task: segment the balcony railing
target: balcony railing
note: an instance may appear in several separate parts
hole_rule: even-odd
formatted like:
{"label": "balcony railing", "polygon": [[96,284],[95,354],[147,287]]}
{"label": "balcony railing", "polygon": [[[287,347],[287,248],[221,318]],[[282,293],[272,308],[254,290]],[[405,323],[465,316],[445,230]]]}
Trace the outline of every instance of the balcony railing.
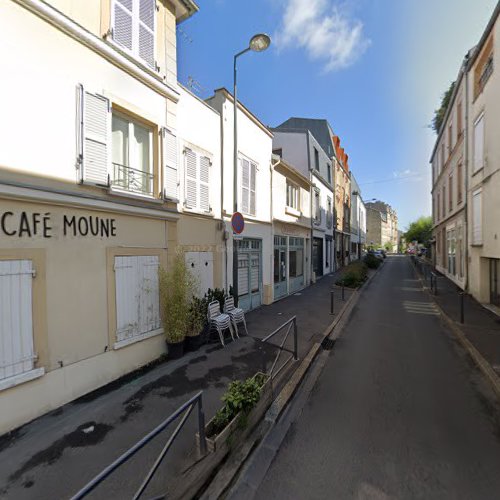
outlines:
{"label": "balcony railing", "polygon": [[133,168],[113,162],[113,173],[112,186],[121,189],[125,191],[142,195],[152,196],[153,194],[154,174]]}

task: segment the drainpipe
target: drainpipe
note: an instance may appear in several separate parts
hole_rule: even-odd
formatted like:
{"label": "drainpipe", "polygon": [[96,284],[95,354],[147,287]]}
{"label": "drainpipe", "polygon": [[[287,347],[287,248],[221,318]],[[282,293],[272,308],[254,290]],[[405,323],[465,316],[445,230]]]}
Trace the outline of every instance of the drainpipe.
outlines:
{"label": "drainpipe", "polygon": [[468,196],[469,174],[469,95],[469,90],[468,67],[469,53],[467,53],[465,57],[464,66],[465,90],[465,128],[464,132],[465,150],[465,199],[464,222],[465,244],[465,270],[466,274],[465,287],[465,291],[469,292],[469,255],[468,232]]}
{"label": "drainpipe", "polygon": [[225,289],[227,293],[229,293],[228,284],[228,256],[226,232],[226,225],[224,217],[224,188],[223,190],[224,182],[224,123],[225,103],[223,103],[220,115],[220,159],[221,171],[220,185],[221,189],[220,194],[220,199],[221,211],[220,215],[221,219],[222,235],[224,243],[224,279]]}

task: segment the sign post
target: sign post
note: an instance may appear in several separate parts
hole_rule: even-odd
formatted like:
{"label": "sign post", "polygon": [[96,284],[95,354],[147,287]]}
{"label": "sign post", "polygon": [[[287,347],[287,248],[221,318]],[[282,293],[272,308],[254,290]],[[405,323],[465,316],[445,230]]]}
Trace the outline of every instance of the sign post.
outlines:
{"label": "sign post", "polygon": [[236,242],[236,235],[240,235],[244,229],[245,223],[243,215],[239,212],[235,211],[231,218],[231,224],[233,231],[233,293],[235,304],[237,307],[239,294],[238,293],[238,264],[237,260],[238,258]]}

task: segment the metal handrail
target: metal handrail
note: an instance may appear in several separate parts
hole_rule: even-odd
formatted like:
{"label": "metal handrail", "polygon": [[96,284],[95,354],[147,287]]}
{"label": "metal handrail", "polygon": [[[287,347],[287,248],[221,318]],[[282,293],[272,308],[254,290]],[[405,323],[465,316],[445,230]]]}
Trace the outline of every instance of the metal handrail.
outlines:
{"label": "metal handrail", "polygon": [[172,444],[182,428],[185,424],[195,405],[198,405],[198,421],[200,441],[200,450],[202,455],[207,454],[207,445],[205,433],[205,420],[202,403],[202,397],[203,391],[200,391],[182,405],[166,419],[107,467],[96,476],[71,498],[71,500],[76,500],[84,498],[88,494],[114,471],[128,460],[181,415],[184,411],[182,418],[160,453],[138,489],[133,497],[134,500],[139,499],[151,480]]}
{"label": "metal handrail", "polygon": [[[271,368],[268,374],[271,379],[277,376],[278,373],[293,359],[298,361],[298,333],[296,317],[295,315],[270,334],[261,340],[262,343],[266,343],[278,348],[279,350],[275,358]],[[286,328],[288,326],[287,330],[280,345],[269,342],[269,340]],[[293,351],[285,347],[286,342],[290,332],[293,325],[294,337],[294,344]],[[283,351],[289,352],[291,354],[283,363],[274,374],[274,370]]]}

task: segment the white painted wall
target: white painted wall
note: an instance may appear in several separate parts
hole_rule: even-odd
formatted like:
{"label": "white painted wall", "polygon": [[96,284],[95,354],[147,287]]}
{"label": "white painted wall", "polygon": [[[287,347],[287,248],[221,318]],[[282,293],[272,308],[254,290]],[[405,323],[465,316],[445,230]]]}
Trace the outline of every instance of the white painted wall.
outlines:
{"label": "white painted wall", "polygon": [[13,2],[2,2],[0,14],[0,32],[2,36],[2,90],[0,94],[0,136],[2,140],[0,151],[0,166],[37,175],[73,182],[77,179],[75,164],[77,151],[76,144],[76,115],[77,107],[76,88],[81,83],[90,91],[102,94],[161,127],[166,125],[166,99],[99,55]]}
{"label": "white painted wall", "polygon": [[273,150],[282,149],[282,155],[283,160],[291,165],[309,179],[308,137],[308,133],[305,131],[282,131],[274,129],[273,132]]}
{"label": "white painted wall", "polygon": [[183,151],[186,146],[198,152],[205,153],[212,159],[212,165],[210,169],[209,196],[212,209],[211,216],[221,217],[221,125],[219,113],[203,101],[184,88],[180,86],[180,97],[177,107],[178,116],[177,121],[178,147],[179,169],[178,173],[179,185],[179,196],[178,211],[191,212],[184,207],[185,197],[185,185],[184,158]]}

